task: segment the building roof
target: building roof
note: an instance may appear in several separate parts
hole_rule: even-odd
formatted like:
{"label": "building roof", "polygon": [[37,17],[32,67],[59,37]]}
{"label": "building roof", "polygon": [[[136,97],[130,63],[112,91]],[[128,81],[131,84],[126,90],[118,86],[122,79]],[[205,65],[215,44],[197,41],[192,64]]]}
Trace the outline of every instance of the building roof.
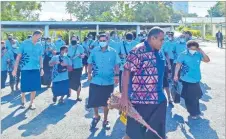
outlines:
{"label": "building roof", "polygon": [[47,25],[49,25],[49,29],[80,29],[84,30],[89,29],[89,30],[93,29],[95,30],[96,29],[96,25],[99,25],[99,29],[112,29],[117,28],[118,30],[122,29],[122,30],[126,29],[130,29],[132,28],[136,29],[136,25],[137,27],[139,25],[141,29],[144,29],[145,27],[150,28],[154,26],[166,27],[175,26],[179,26],[179,23],[150,23],[132,22],[84,22],[66,21],[36,21],[32,22],[20,21],[1,21],[1,25],[3,30],[6,29],[16,29],[14,28],[21,29],[29,29],[40,28],[45,29],[43,28]]}
{"label": "building roof", "polygon": [[[201,22],[206,23],[211,23],[211,18],[209,17],[182,17],[182,21],[179,23],[186,23],[184,22],[189,23],[203,23]],[[212,17],[212,22],[213,24],[217,24],[220,23],[225,22],[225,17]]]}

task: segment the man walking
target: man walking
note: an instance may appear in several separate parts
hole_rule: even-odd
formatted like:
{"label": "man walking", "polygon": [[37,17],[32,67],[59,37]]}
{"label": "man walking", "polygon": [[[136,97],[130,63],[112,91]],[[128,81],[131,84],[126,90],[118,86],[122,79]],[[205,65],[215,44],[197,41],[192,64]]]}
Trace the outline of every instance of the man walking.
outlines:
{"label": "man walking", "polygon": [[[122,78],[122,95],[120,105],[121,110],[127,112],[129,107],[129,100],[133,105],[133,106],[139,113],[143,118],[153,129],[157,131],[160,136],[165,139],[165,131],[166,111],[167,103],[166,98],[163,91],[163,81],[165,60],[162,53],[160,50],[164,40],[164,34],[163,30],[158,27],[153,27],[150,31],[145,42],[137,45],[129,54],[125,63]],[[127,122],[126,133],[130,139],[158,139],[157,135],[150,131],[146,131],[146,130],[143,126],[133,119],[127,116]]]}
{"label": "man walking", "polygon": [[223,42],[222,44],[223,39],[223,36],[221,32],[219,30],[216,34],[217,44],[218,42],[218,48],[223,48]]}

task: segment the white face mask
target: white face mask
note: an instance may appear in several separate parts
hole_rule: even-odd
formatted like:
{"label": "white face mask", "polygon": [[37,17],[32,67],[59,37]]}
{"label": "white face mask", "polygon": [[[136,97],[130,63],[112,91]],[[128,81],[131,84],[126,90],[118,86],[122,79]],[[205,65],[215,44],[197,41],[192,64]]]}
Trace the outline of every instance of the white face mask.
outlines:
{"label": "white face mask", "polygon": [[194,50],[189,50],[189,54],[190,53],[193,55],[198,51]]}
{"label": "white face mask", "polygon": [[50,45],[52,43],[48,42],[47,41],[47,45]]}
{"label": "white face mask", "polygon": [[101,48],[102,46],[102,48],[107,46],[107,42],[99,42],[100,46]]}
{"label": "white face mask", "polygon": [[69,53],[64,53],[63,56],[67,56],[68,54]]}
{"label": "white face mask", "polygon": [[58,38],[58,40],[61,40],[61,38]]}
{"label": "white face mask", "polygon": [[17,48],[17,44],[13,44],[12,47],[13,48]]}
{"label": "white face mask", "polygon": [[172,38],[171,37],[168,38],[171,42]]}
{"label": "white face mask", "polygon": [[184,43],[185,41],[184,37],[183,39],[182,37],[180,40],[181,43]]}

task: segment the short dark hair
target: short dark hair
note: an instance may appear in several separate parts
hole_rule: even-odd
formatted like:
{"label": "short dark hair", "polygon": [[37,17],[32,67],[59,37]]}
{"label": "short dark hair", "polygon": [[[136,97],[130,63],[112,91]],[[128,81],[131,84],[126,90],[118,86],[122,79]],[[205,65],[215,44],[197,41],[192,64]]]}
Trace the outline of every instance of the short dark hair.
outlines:
{"label": "short dark hair", "polygon": [[60,52],[65,50],[66,48],[67,50],[67,46],[63,45],[65,46],[63,46],[60,48]]}
{"label": "short dark hair", "polygon": [[187,35],[192,36],[192,33],[190,31],[186,31],[185,34],[189,34]]}
{"label": "short dark hair", "polygon": [[189,40],[187,43],[187,48],[189,48],[193,46],[197,47],[198,49],[199,47],[199,43],[193,40]]}
{"label": "short dark hair", "polygon": [[1,41],[1,44],[5,44],[5,42],[3,41]]}
{"label": "short dark hair", "polygon": [[46,40],[51,40],[51,38],[49,37],[47,37]]}
{"label": "short dark hair", "polygon": [[113,36],[111,35],[116,34],[116,32],[115,31],[111,31],[110,36]]}
{"label": "short dark hair", "polygon": [[132,40],[134,36],[133,33],[129,32],[127,33],[126,34],[126,39],[128,40]]}
{"label": "short dark hair", "polygon": [[100,34],[98,38],[99,39],[102,37],[106,37],[107,39],[107,35],[105,34]]}
{"label": "short dark hair", "polygon": [[86,37],[85,36],[84,41],[87,41],[88,39],[88,37]]}
{"label": "short dark hair", "polygon": [[43,32],[41,30],[37,30],[33,32],[33,36],[36,35],[37,35],[41,34],[42,36]]}
{"label": "short dark hair", "polygon": [[28,39],[32,37],[32,35],[28,35],[27,38]]}
{"label": "short dark hair", "polygon": [[158,34],[163,33],[164,35],[164,31],[159,27],[154,27],[152,28],[151,28],[148,34],[148,38],[153,36],[157,37],[157,35],[160,35]]}

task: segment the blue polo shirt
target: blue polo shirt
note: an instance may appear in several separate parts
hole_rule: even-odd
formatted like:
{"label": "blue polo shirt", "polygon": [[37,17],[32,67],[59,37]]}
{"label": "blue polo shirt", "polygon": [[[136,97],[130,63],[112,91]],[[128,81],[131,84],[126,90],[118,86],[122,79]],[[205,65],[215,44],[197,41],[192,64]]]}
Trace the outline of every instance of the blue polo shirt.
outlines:
{"label": "blue polo shirt", "polygon": [[[8,50],[12,49],[12,45],[9,40],[6,40],[5,43],[6,49]],[[14,40],[18,47],[20,46],[20,43],[16,40]]]}
{"label": "blue polo shirt", "polygon": [[[46,48],[48,51],[46,53],[47,56],[52,57],[53,56],[52,52],[56,47],[54,43],[49,43],[51,44],[43,44],[42,46],[43,50],[42,54],[43,52],[43,56],[44,55]],[[48,50],[49,49],[51,50]]]}
{"label": "blue polo shirt", "polygon": [[8,69],[8,65],[7,61],[10,60],[10,56],[8,52],[5,52],[3,56],[1,58],[1,71],[7,71]]}
{"label": "blue polo shirt", "polygon": [[115,49],[117,54],[119,54],[120,50],[120,47],[121,43],[119,42],[113,41],[115,40],[110,40],[108,45],[112,48]]}
{"label": "blue polo shirt", "polygon": [[64,45],[67,44],[62,40],[59,40],[55,41],[54,45],[55,43],[55,48],[54,49],[58,52],[60,52],[60,48]]}
{"label": "blue polo shirt", "polygon": [[174,57],[174,63],[178,62],[177,61],[178,56],[187,49],[186,43],[177,43],[175,46],[174,51],[173,49]]}
{"label": "blue polo shirt", "polygon": [[107,48],[106,51],[103,52],[100,47],[96,47],[91,54],[88,59],[88,64],[92,64],[92,70],[93,68],[92,74],[92,78],[91,83],[99,85],[113,85],[114,83],[114,69],[116,65],[120,64],[120,59],[118,55],[114,49],[110,47]]}
{"label": "blue polo shirt", "polygon": [[21,54],[22,56],[20,62],[21,71],[22,70],[29,70],[40,69],[40,58],[42,55],[42,49],[43,51],[42,47],[41,42],[37,42],[36,44],[33,44],[32,40],[28,40],[24,41],[20,46],[19,49],[18,54]]}
{"label": "blue polo shirt", "polygon": [[170,59],[174,59],[174,55],[173,51],[174,51],[177,44],[176,41],[172,40],[172,41],[167,40],[169,41],[165,41],[165,42],[162,47],[162,48],[165,54],[166,53],[167,53]]}
{"label": "blue polo shirt", "polygon": [[[60,73],[58,71],[58,65],[54,65],[53,67],[52,74],[52,80],[53,82],[57,82],[65,80],[68,80],[69,79],[68,75],[68,71],[67,71]],[[56,56],[53,56],[49,63],[54,62],[55,62],[59,61],[59,57],[61,57],[61,58],[65,64],[71,65],[72,64],[70,58],[66,56],[54,55]]]}
{"label": "blue polo shirt", "polygon": [[74,59],[72,59],[72,57],[84,54],[84,48],[80,45],[72,46],[71,44],[68,49],[68,55],[71,59],[72,61],[73,69],[82,68],[83,66],[82,62],[82,58],[78,57],[77,57]]}
{"label": "blue polo shirt", "polygon": [[12,46],[12,49],[8,50],[8,54],[12,63],[10,64],[12,64],[8,69],[8,71],[12,71],[14,67],[16,59],[16,57],[19,52],[19,47],[13,48]]}
{"label": "blue polo shirt", "polygon": [[[130,43],[126,41],[122,41],[120,44],[120,50],[121,54],[126,55],[128,55],[129,53],[138,43],[137,41],[132,40]],[[125,63],[126,62],[126,58],[121,58],[121,62],[120,69],[122,72],[124,70],[123,66]],[[125,49],[124,47],[125,45]],[[127,54],[126,53],[127,51]]]}
{"label": "blue polo shirt", "polygon": [[180,79],[186,82],[192,83],[196,83],[200,81],[201,79],[201,74],[200,65],[203,58],[203,56],[200,52],[196,52],[194,55],[190,54],[188,50],[187,50],[183,52],[179,55],[179,56],[177,60],[177,64],[178,63],[182,64],[181,69],[180,75]]}
{"label": "blue polo shirt", "polygon": [[163,91],[163,83],[164,71],[165,67],[164,66],[165,60],[162,51],[153,50],[151,46],[146,41],[143,43],[138,44],[135,48],[131,50],[124,65],[124,69],[129,71],[131,72],[130,77],[129,87],[128,91],[128,95],[130,99],[133,104],[158,104],[165,100],[166,100],[166,98]]}

